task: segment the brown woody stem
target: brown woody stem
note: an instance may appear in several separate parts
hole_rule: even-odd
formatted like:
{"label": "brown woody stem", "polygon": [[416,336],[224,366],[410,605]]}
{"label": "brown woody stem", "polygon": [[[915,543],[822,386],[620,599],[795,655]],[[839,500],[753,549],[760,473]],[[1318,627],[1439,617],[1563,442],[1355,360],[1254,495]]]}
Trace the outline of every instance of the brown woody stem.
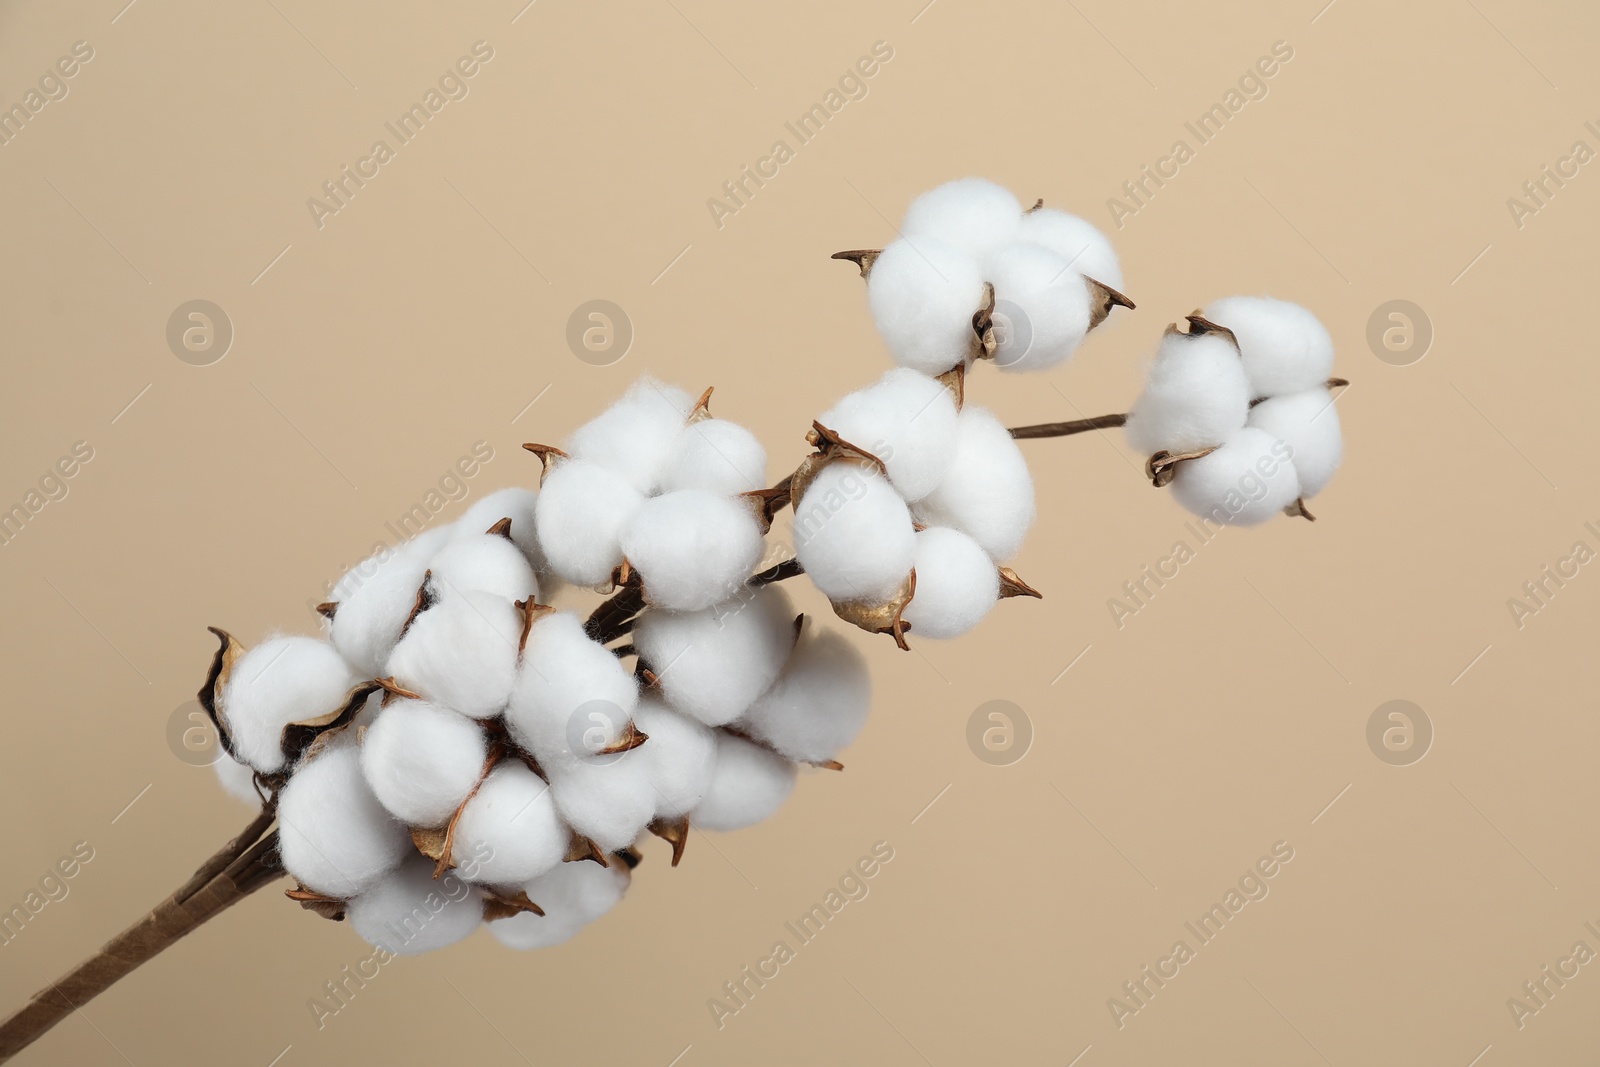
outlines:
{"label": "brown woody stem", "polygon": [[1125,426],[1127,419],[1127,414],[1108,414],[1094,417],[1069,421],[1025,426],[1011,428],[1009,432],[1014,439],[1024,439],[1068,436],[1089,431]]}
{"label": "brown woody stem", "polygon": [[276,816],[270,804],[238,835],[201,865],[193,876],[145,916],[102,946],[96,953],[34,995],[25,1005],[0,1023],[0,1064],[10,1060],[74,1011],[204,923],[284,874],[277,848],[277,831],[266,832]]}

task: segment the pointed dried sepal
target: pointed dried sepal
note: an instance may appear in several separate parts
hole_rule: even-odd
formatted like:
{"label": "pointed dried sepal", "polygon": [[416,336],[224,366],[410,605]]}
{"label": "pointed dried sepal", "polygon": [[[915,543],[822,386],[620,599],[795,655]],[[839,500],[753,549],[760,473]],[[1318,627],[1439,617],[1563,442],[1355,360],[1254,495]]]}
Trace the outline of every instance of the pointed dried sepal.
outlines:
{"label": "pointed dried sepal", "polygon": [[901,650],[910,650],[904,636],[911,628],[903,619],[903,612],[915,595],[916,576],[913,568],[896,594],[880,604],[861,601],[832,603],[832,607],[838,617],[870,633],[881,633],[890,635]]}
{"label": "pointed dried sepal", "polygon": [[384,693],[381,706],[386,707],[396,699],[422,699],[421,695],[400,685],[393,676],[375,680],[376,684]]}
{"label": "pointed dried sepal", "polygon": [[197,699],[217,730],[220,743],[230,757],[234,756],[230,730],[226,721],[226,716],[217,699],[226,686],[235,663],[244,652],[244,646],[228,632],[216,627],[207,627],[209,631],[219,639],[219,645],[205,679],[197,695]]}
{"label": "pointed dried sepal", "polygon": [[1024,210],[1024,214],[1032,214],[1043,208],[1044,204],[1043,198],[1038,198],[1032,206]]}
{"label": "pointed dried sepal", "polygon": [[632,567],[631,562],[624,557],[620,565],[614,568],[610,579],[613,590],[617,590],[630,587],[637,587],[641,585],[641,581],[636,570]]}
{"label": "pointed dried sepal", "polygon": [[483,914],[484,921],[493,921],[529,912],[543,917],[546,913],[540,906],[529,899],[525,891],[520,890],[513,894],[505,894],[486,890],[484,897]]}
{"label": "pointed dried sepal", "polygon": [[709,407],[709,402],[715,388],[709,385],[700,396],[686,421],[686,425],[693,425],[699,422],[714,418]]}
{"label": "pointed dried sepal", "polygon": [[285,891],[285,896],[301,905],[305,909],[332,921],[344,921],[347,902],[342,899],[315,892],[297,884],[295,888]]}
{"label": "pointed dried sepal", "polygon": [[500,536],[511,541],[511,532],[512,521],[510,517],[505,517],[495,523],[487,529],[486,534]]}
{"label": "pointed dried sepal", "polygon": [[853,262],[858,266],[861,278],[866,279],[869,275],[874,262],[881,253],[882,249],[860,249],[856,250],[847,250],[834,253],[830,258],[837,260],[845,260]]}
{"label": "pointed dried sepal", "polygon": [[1012,568],[1005,566],[997,567],[1000,579],[1000,590],[999,595],[1000,599],[1022,596],[1042,599],[1042,593],[1020,578]]}
{"label": "pointed dried sepal", "polygon": [[594,755],[611,755],[629,751],[642,745],[648,740],[648,735],[639,730],[635,724],[630,719],[616,741],[596,751]]}
{"label": "pointed dried sepal", "polygon": [[651,669],[641,663],[638,667],[637,675],[643,683],[643,687],[649,689],[659,689],[659,676]]}
{"label": "pointed dried sepal", "polygon": [[448,826],[419,828],[415,827],[410,829],[410,836],[414,846],[421,855],[437,862],[446,862],[445,858],[448,854]]}
{"label": "pointed dried sepal", "polygon": [[1165,450],[1157,452],[1150,456],[1146,464],[1146,473],[1155,488],[1161,488],[1169,485],[1175,476],[1177,465],[1184,461],[1201,458],[1214,452],[1220,445],[1201,450],[1175,454]]}
{"label": "pointed dried sepal", "polygon": [[1234,332],[1230,329],[1204,317],[1198,309],[1193,313],[1185,317],[1189,325],[1188,334],[1193,337],[1213,333],[1223,335],[1237,350],[1238,344]]}
{"label": "pointed dried sepal", "polygon": [[826,770],[842,772],[844,769],[844,765],[836,759],[830,759],[825,761],[806,761],[808,765],[821,770]]}
{"label": "pointed dried sepal", "polygon": [[1324,384],[1326,388],[1331,389],[1347,387],[1352,383],[1347,379],[1336,377],[1329,377]]}
{"label": "pointed dried sepal", "polygon": [[555,613],[557,609],[549,605],[540,604],[531,596],[525,600],[514,601],[514,605],[523,615],[523,625],[519,640],[519,654],[525,650],[533,625],[540,619],[548,615]]}
{"label": "pointed dried sepal", "polygon": [[1284,508],[1284,513],[1289,516],[1294,517],[1301,517],[1309,521],[1316,521],[1316,516],[1307,509],[1303,498],[1295,498],[1297,499]]}
{"label": "pointed dried sepal", "polygon": [[793,479],[792,473],[770,488],[743,492],[740,496],[752,504],[764,534],[769,531],[777,513],[790,504]]}
{"label": "pointed dried sepal", "polygon": [[675,819],[666,819],[658,818],[650,823],[648,829],[654,835],[668,842],[672,847],[671,867],[675,867],[679,865],[686,846],[689,834],[689,820],[686,815]]}
{"label": "pointed dried sepal", "polygon": [[437,879],[456,866],[453,860],[454,840],[456,829],[462,814],[492,770],[505,755],[507,750],[503,743],[496,741],[490,745],[476,782],[443,827],[411,827],[410,834],[413,844],[421,854],[436,861],[432,878]]}
{"label": "pointed dried sepal", "polygon": [[1091,306],[1090,330],[1094,329],[1108,317],[1113,307],[1123,307],[1131,310],[1136,306],[1127,296],[1095,279],[1085,276],[1085,281],[1089,290]]}
{"label": "pointed dried sepal", "polygon": [[323,618],[332,621],[335,616],[338,607],[338,603],[329,601],[317,605],[315,609],[318,614]]}
{"label": "pointed dried sepal", "polygon": [[593,840],[585,836],[574,833],[567,852],[564,858],[564,862],[577,862],[587,860],[592,860],[598,863],[603,867],[609,867],[609,862],[605,854]]}
{"label": "pointed dried sepal", "polygon": [[403,638],[417,617],[424,611],[433,606],[437,599],[431,587],[431,569],[427,569],[424,574],[423,580],[418,589],[416,597],[411,610],[402,626],[399,636]]}
{"label": "pointed dried sepal", "polygon": [[804,458],[789,479],[790,503],[801,501],[807,489],[824,468],[834,462],[851,461],[866,465],[882,476],[887,477],[887,468],[883,461],[867,450],[843,438],[834,431],[815,420],[805,439],[816,448],[817,452]]}
{"label": "pointed dried sepal", "polygon": [[537,443],[524,443],[523,448],[538,456],[542,466],[540,480],[541,487],[556,458],[569,458],[568,454],[563,450],[555,446]]}
{"label": "pointed dried sepal", "polygon": [[322,714],[309,717],[285,726],[280,734],[280,746],[287,762],[292,764],[307,754],[312,745],[323,735],[341,731],[349,725],[370,695],[383,687],[376,680],[358,684],[350,689],[341,705]]}
{"label": "pointed dried sepal", "polygon": [[993,314],[996,304],[995,290],[992,284],[986,282],[984,288],[984,300],[982,306],[972,315],[972,326],[974,334],[974,345],[970,356],[975,359],[992,359],[997,351],[999,339],[994,329]]}
{"label": "pointed dried sepal", "polygon": [[950,370],[935,376],[952,394],[958,412],[964,405],[964,387],[966,372],[966,363],[959,363]]}

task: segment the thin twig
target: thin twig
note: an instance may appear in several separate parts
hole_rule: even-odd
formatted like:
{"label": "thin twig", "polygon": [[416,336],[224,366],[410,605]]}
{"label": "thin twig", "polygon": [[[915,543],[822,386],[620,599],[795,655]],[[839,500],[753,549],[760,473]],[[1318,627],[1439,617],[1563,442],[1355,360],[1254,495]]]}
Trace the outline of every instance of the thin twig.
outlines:
{"label": "thin twig", "polygon": [[1067,436],[1094,430],[1119,427],[1126,424],[1128,415],[1124,414],[1108,414],[1089,418],[1060,422],[1033,425],[1011,428],[1009,432],[1014,439],[1045,438]]}

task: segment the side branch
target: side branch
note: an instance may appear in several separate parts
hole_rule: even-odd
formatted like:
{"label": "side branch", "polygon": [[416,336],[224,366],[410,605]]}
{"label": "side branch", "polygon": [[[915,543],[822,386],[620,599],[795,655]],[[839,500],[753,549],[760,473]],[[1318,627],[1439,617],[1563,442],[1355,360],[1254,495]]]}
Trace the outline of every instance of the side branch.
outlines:
{"label": "side branch", "polygon": [[1014,439],[1045,438],[1067,436],[1090,431],[1123,426],[1127,421],[1127,414],[1109,414],[1088,418],[1062,422],[1031,425],[1011,428],[1009,432]]}

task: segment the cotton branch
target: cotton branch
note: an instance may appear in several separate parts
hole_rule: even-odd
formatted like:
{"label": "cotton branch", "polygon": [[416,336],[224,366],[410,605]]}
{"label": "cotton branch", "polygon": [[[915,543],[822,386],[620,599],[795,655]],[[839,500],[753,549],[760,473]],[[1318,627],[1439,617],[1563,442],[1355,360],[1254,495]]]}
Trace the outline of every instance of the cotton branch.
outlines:
{"label": "cotton branch", "polygon": [[1015,439],[1045,438],[1067,436],[1090,431],[1124,426],[1127,420],[1127,414],[1109,414],[1083,419],[1010,428],[1010,434]]}

